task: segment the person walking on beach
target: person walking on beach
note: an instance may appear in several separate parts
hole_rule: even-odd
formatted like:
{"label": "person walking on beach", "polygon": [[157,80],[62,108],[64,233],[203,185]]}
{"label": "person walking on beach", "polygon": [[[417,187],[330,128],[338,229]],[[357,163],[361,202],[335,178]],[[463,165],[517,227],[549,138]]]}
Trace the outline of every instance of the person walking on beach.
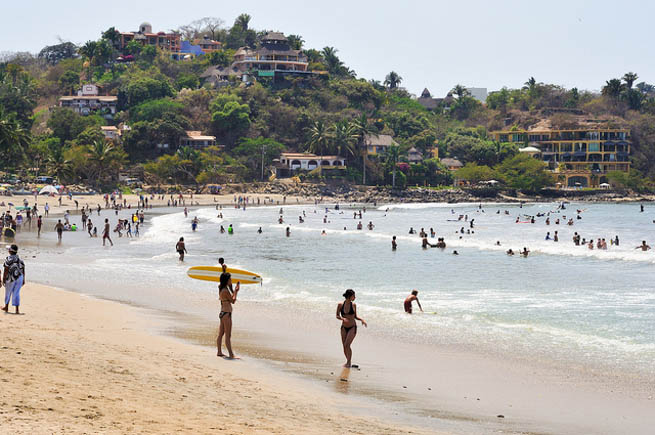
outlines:
{"label": "person walking on beach", "polygon": [[55,229],[57,233],[58,239],[58,243],[61,243],[62,239],[63,229],[64,231],[64,226],[61,221],[62,220],[58,220],[58,222],[55,226]]}
{"label": "person walking on beach", "polygon": [[397,247],[396,237],[395,234],[392,238],[391,247],[392,245],[392,251],[396,251]]}
{"label": "person walking on beach", "polygon": [[1,284],[4,284],[5,288],[5,305],[2,309],[3,311],[8,312],[10,300],[15,308],[15,313],[19,315],[20,295],[20,290],[25,281],[25,266],[23,261],[18,257],[17,253],[18,249],[17,245],[13,244],[8,248],[9,254],[4,263],[4,267]]}
{"label": "person walking on beach", "polygon": [[418,291],[414,289],[411,293],[404,301],[404,309],[406,313],[411,314],[412,314],[412,302],[415,301],[417,302],[419,308],[423,313],[423,310],[417,296],[418,295]]}
{"label": "person walking on beach", "polygon": [[352,367],[352,351],[351,346],[357,332],[356,320],[359,320],[363,326],[367,327],[367,323],[362,318],[358,317],[356,310],[356,305],[354,304],[355,296],[355,292],[351,289],[347,289],[343,295],[344,301],[338,304],[336,314],[336,318],[343,322],[340,330],[344,353],[346,360],[344,367]]}
{"label": "person walking on beach", "polygon": [[237,296],[241,285],[238,281],[233,291],[230,290],[232,286],[231,275],[228,273],[222,273],[220,277],[219,288],[219,298],[221,305],[221,310],[219,314],[220,325],[217,340],[217,357],[226,357],[222,352],[222,345],[223,337],[225,337],[225,344],[228,351],[228,359],[236,359],[231,346],[232,318],[232,314],[233,310],[232,306],[237,300]]}
{"label": "person walking on beach", "polygon": [[187,251],[185,246],[184,239],[185,238],[181,237],[180,238],[175,247],[175,248],[179,255],[179,261],[184,261],[184,256]]}
{"label": "person walking on beach", "polygon": [[105,241],[109,239],[109,241],[112,247],[113,246],[113,242],[110,237],[110,225],[108,217],[107,219],[106,217],[105,221],[102,240],[103,242],[103,246],[105,246]]}
{"label": "person walking on beach", "polygon": [[43,216],[39,215],[37,221],[37,237],[40,237],[40,235],[42,227],[42,217]]}

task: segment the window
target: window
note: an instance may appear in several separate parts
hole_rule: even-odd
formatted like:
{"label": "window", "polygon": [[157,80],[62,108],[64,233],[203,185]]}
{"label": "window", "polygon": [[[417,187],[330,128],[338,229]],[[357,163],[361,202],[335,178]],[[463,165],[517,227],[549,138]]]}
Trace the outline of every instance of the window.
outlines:
{"label": "window", "polygon": [[600,143],[596,142],[592,142],[590,143],[588,148],[589,152],[596,152],[600,151]]}

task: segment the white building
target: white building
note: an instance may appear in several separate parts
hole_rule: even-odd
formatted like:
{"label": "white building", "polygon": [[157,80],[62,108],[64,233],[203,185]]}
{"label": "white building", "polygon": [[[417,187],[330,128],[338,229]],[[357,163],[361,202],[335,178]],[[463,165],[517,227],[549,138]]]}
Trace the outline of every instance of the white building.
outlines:
{"label": "white building", "polygon": [[118,100],[116,96],[104,96],[98,95],[98,88],[94,85],[83,85],[82,89],[78,91],[76,96],[63,96],[59,98],[59,106],[69,108],[79,114],[84,116],[97,113],[107,119],[112,119],[116,112]]}
{"label": "white building", "polygon": [[306,153],[282,153],[280,157],[280,162],[282,166],[292,170],[311,170],[316,169],[319,165],[324,166],[345,166],[345,158],[338,156],[317,156],[316,154]]}
{"label": "white building", "polygon": [[216,145],[216,136],[203,135],[200,131],[186,131],[186,136],[180,137],[180,146],[188,146],[195,149],[203,149],[212,146]]}
{"label": "white building", "polygon": [[473,98],[484,104],[486,101],[488,94],[487,88],[482,88],[469,87],[465,88],[467,89]]}
{"label": "white building", "polygon": [[121,132],[116,126],[101,126],[101,130],[104,135],[106,139],[114,141],[120,140]]}

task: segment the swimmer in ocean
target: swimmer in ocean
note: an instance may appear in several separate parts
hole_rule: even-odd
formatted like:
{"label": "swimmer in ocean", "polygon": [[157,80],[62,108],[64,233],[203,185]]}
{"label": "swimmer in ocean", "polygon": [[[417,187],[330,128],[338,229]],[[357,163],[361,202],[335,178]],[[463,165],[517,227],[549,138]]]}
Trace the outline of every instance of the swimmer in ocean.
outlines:
{"label": "swimmer in ocean", "polygon": [[412,301],[416,301],[419,308],[422,313],[424,311],[423,310],[419,300],[417,296],[418,295],[418,291],[414,289],[411,293],[404,301],[404,309],[406,313],[411,314],[412,314]]}
{"label": "swimmer in ocean", "polygon": [[647,245],[645,240],[643,240],[641,245],[638,246],[634,249],[641,249],[642,251],[646,251],[651,249],[652,248],[648,245]]}

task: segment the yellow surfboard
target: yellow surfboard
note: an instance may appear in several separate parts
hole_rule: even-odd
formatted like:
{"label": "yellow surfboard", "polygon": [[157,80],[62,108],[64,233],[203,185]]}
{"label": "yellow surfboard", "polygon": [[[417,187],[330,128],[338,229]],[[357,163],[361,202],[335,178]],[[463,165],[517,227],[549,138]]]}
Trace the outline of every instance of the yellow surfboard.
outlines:
{"label": "yellow surfboard", "polygon": [[[222,268],[218,266],[194,266],[188,269],[187,274],[191,278],[205,281],[218,282],[220,281],[220,276],[223,272]],[[262,277],[258,274],[243,270],[228,267],[226,271],[231,274],[231,278],[234,285],[238,282],[242,284],[262,284]]]}

